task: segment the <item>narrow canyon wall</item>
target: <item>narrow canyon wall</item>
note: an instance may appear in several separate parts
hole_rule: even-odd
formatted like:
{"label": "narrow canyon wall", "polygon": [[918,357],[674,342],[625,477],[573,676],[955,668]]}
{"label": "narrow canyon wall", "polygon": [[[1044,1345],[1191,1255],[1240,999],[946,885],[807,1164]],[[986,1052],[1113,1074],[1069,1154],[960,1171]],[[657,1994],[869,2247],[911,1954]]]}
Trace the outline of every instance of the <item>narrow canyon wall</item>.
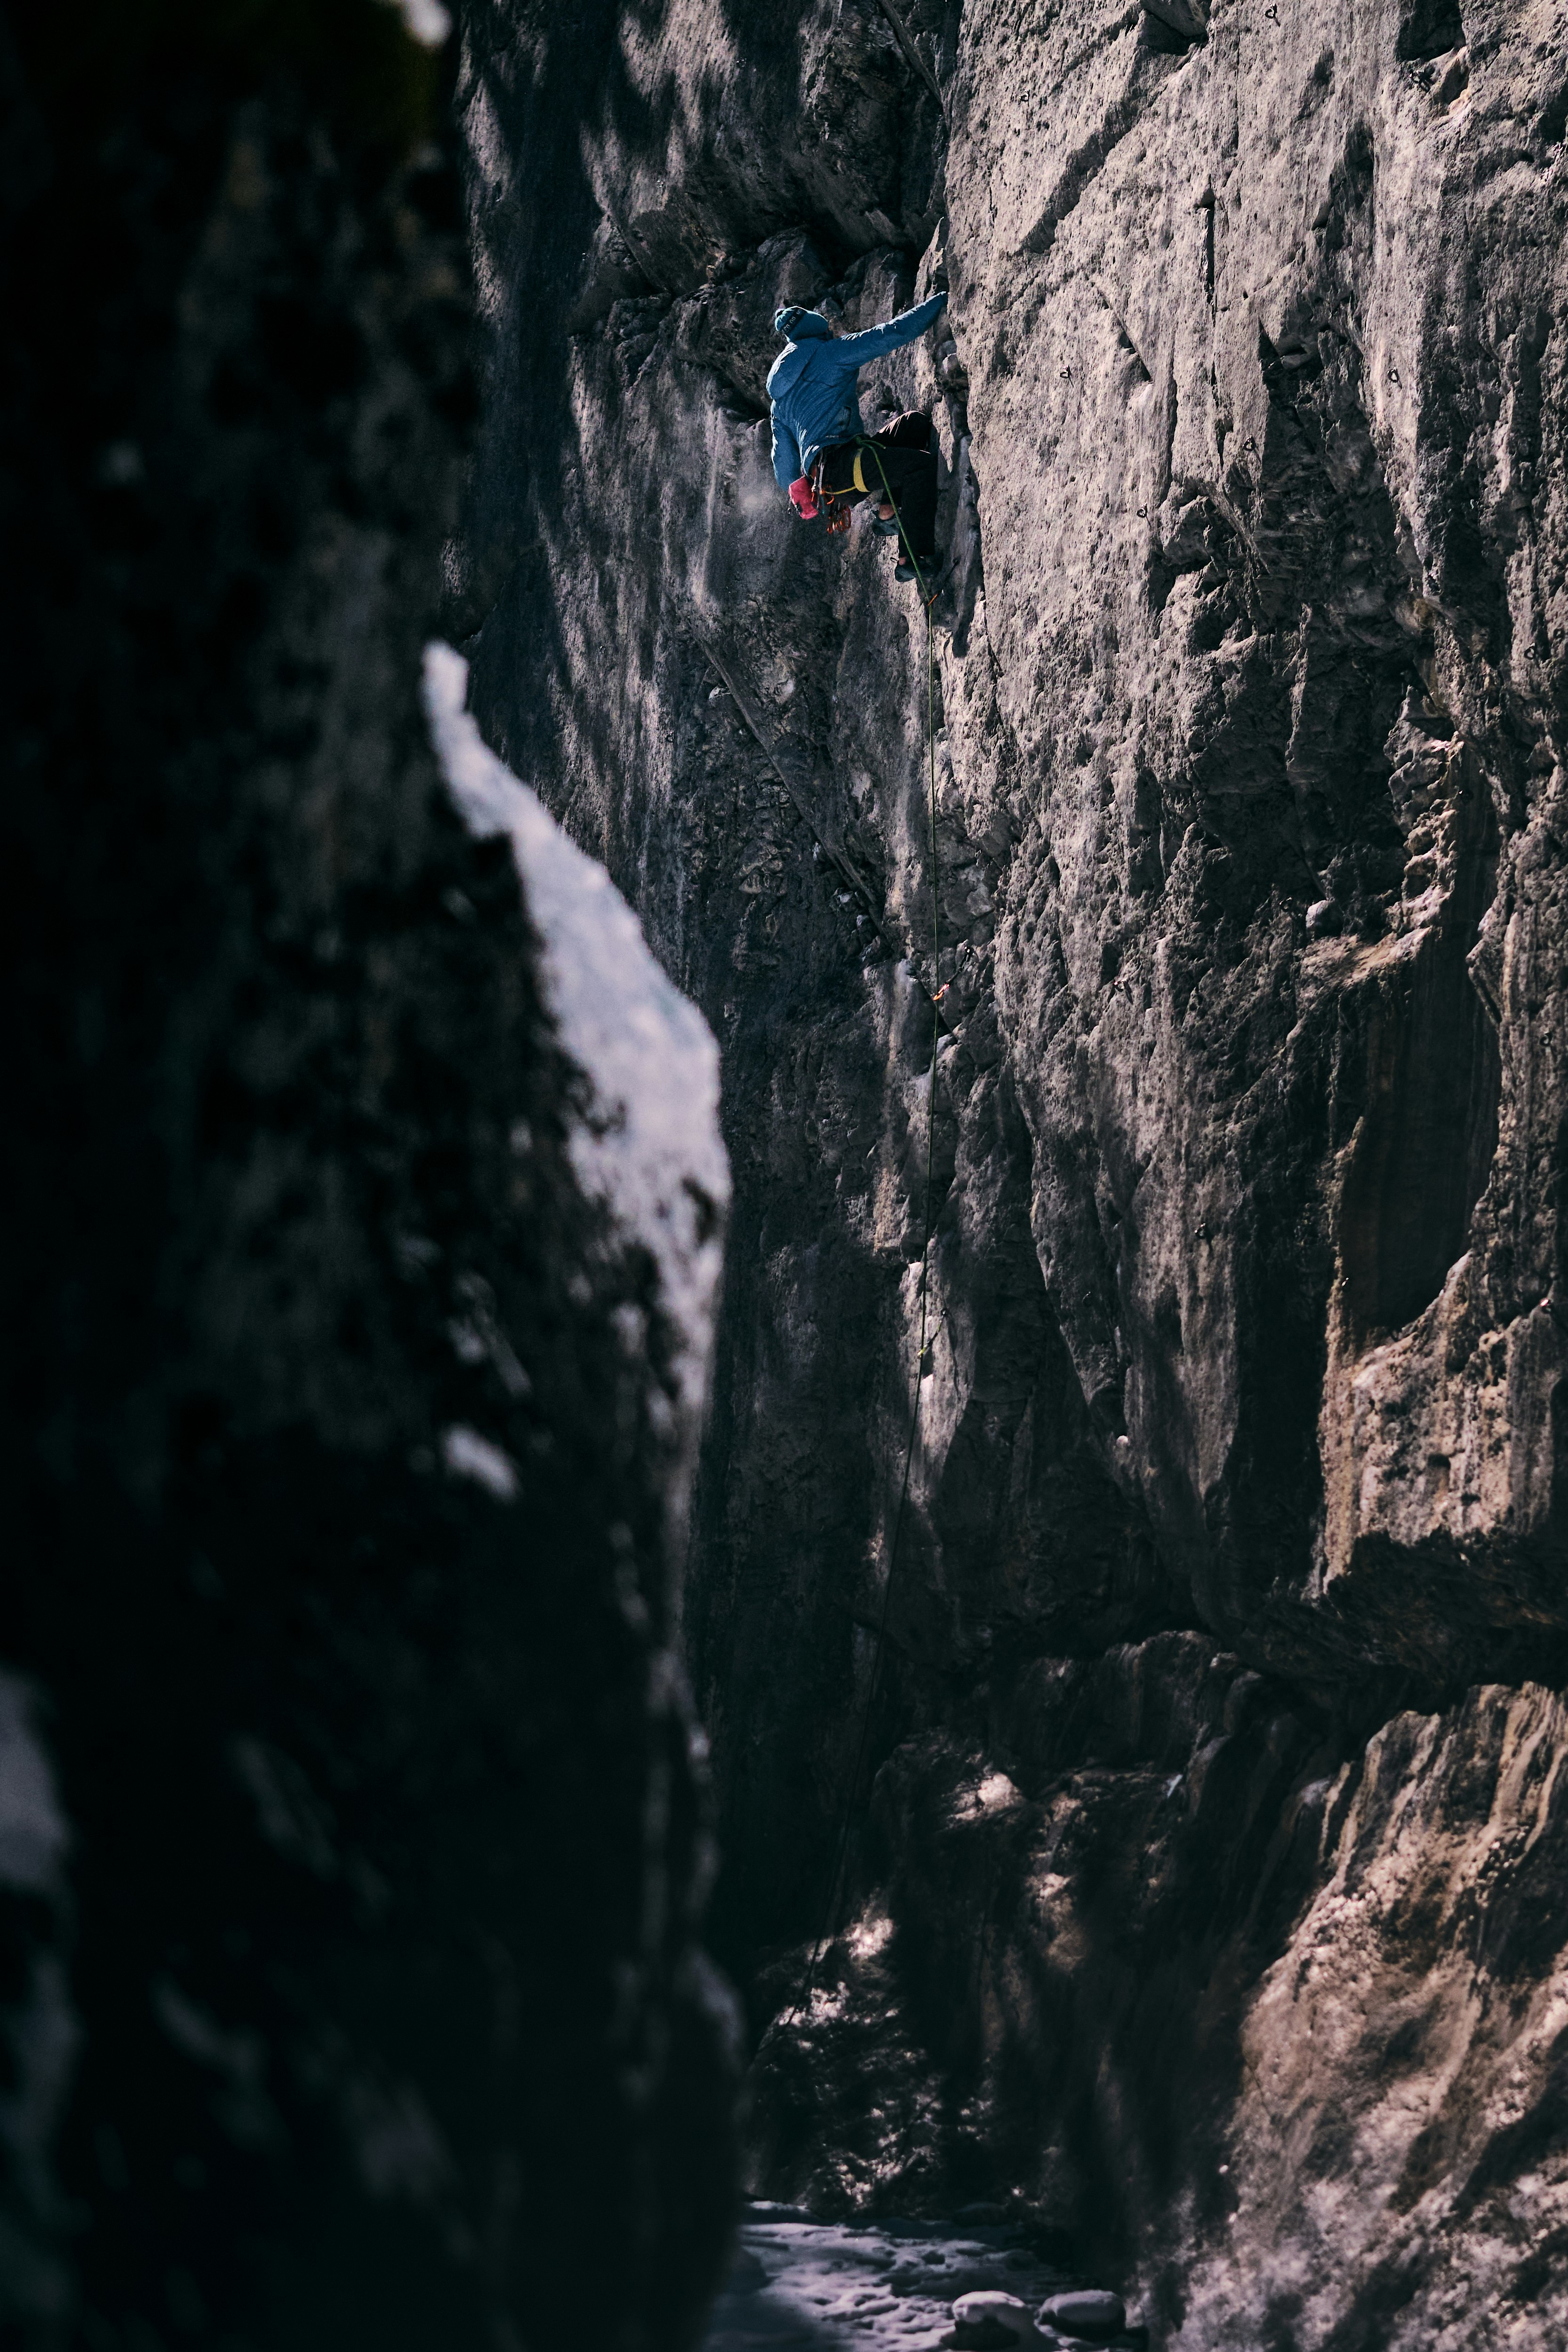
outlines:
{"label": "narrow canyon wall", "polygon": [[[1551,0],[933,0],[544,7],[474,0],[459,89],[482,329],[482,425],[447,591],[483,730],[633,898],[661,958],[720,1034],[735,1198],[716,1387],[688,1565],[685,1632],[714,1753],[724,1851],[718,1930],[763,2037],[753,2074],[753,2179],[840,2210],[1012,2198],[1136,2289],[1160,2345],[1313,2351],[1544,2343],[1568,2323],[1563,1675],[1568,1668],[1562,1273],[1568,647],[1567,20]],[[954,567],[935,631],[936,855],[927,852],[923,625],[863,518],[845,542],[797,526],[770,476],[763,386],[781,299],[865,325],[937,285],[951,298],[935,331],[867,373],[867,414],[929,407],[943,453],[940,539]],[[849,1791],[885,1591],[915,1354],[927,1119],[935,1120],[934,1339],[864,1778]],[[792,2009],[852,1793],[849,1913],[804,2014]],[[941,982],[946,1034],[928,1081],[929,995]]]}
{"label": "narrow canyon wall", "polygon": [[[672,1643],[674,1580],[725,1190],[712,1042],[642,949],[632,916],[477,741],[456,653],[428,646],[471,419],[470,302],[440,10],[330,0],[310,9],[10,11],[0,31],[7,598],[4,646],[6,1141],[0,1244],[5,1567],[0,1595],[0,2340],[10,2352],[496,2352],[564,2340],[590,2275],[600,2341],[626,2349],[689,2344],[721,2260],[734,2195],[732,2017],[696,1937],[712,1859],[701,1757]],[[626,1074],[595,1028],[605,971],[642,1065]]]}

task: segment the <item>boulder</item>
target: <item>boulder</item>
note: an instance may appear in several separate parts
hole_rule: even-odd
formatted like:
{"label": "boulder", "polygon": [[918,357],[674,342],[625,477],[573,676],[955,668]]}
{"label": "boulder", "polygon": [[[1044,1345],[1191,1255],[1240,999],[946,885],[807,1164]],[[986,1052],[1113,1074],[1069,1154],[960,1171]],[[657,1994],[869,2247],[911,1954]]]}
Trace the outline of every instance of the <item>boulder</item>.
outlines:
{"label": "boulder", "polygon": [[965,2294],[955,2300],[952,2307],[954,2325],[952,2343],[962,2352],[1005,2352],[1005,2347],[1035,2345],[1038,2339],[1028,2306],[1017,2297],[1001,2291],[982,2290]]}
{"label": "boulder", "polygon": [[1091,2341],[1103,2341],[1121,2334],[1125,2325],[1125,2306],[1121,2297],[1108,2290],[1080,2289],[1048,2297],[1037,2315],[1039,2322],[1068,2336]]}

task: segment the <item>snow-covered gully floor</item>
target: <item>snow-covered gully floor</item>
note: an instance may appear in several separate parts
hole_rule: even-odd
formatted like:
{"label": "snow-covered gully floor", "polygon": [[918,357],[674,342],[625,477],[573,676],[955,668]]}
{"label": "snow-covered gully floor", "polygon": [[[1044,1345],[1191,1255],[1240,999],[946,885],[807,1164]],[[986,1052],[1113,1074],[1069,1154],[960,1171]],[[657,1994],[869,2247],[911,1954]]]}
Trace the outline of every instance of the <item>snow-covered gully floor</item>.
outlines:
{"label": "snow-covered gully floor", "polygon": [[715,2307],[704,2352],[836,2352],[836,2348],[900,2347],[900,2352],[937,2346],[952,2329],[952,2303],[961,2294],[999,2288],[1034,2307],[1069,2283],[1029,2250],[1015,2229],[977,2224],[890,2220],[872,2226],[820,2221],[793,2208],[755,2204],[748,2210],[730,2280]]}

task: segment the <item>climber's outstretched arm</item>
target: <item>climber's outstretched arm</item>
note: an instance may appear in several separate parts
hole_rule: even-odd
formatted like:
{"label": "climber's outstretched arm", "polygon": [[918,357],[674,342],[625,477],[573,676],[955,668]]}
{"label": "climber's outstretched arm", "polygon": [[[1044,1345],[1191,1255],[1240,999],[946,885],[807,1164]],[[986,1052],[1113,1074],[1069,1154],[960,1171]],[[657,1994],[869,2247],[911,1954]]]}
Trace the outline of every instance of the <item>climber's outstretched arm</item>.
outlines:
{"label": "climber's outstretched arm", "polygon": [[940,292],[881,325],[855,334],[836,338],[829,347],[838,366],[849,371],[912,341],[936,320],[948,300],[945,293]]}

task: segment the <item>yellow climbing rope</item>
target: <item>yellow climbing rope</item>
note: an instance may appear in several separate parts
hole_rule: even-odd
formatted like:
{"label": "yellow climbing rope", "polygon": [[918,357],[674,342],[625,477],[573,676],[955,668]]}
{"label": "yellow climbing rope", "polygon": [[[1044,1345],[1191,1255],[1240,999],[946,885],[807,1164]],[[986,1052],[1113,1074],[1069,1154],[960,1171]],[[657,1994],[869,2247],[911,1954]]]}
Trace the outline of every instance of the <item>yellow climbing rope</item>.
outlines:
{"label": "yellow climbing rope", "polygon": [[[900,1538],[909,1491],[930,1338],[930,1255],[932,1227],[936,1077],[941,1024],[940,931],[934,723],[934,657],[931,610],[933,596],[913,551],[904,541],[924,606],[927,680],[928,804],[931,914],[931,1041],[929,1073],[924,1218],[920,1281],[921,1318],[908,1439],[883,1595],[854,1768],[847,1787],[835,1861],[821,1926],[813,1945],[804,1986],[785,2021],[808,2009],[819,1961],[830,1942],[847,1855],[855,1797],[864,1761],[884,1651]],[[873,450],[888,502],[898,510],[877,444],[868,440],[861,445]]]}

